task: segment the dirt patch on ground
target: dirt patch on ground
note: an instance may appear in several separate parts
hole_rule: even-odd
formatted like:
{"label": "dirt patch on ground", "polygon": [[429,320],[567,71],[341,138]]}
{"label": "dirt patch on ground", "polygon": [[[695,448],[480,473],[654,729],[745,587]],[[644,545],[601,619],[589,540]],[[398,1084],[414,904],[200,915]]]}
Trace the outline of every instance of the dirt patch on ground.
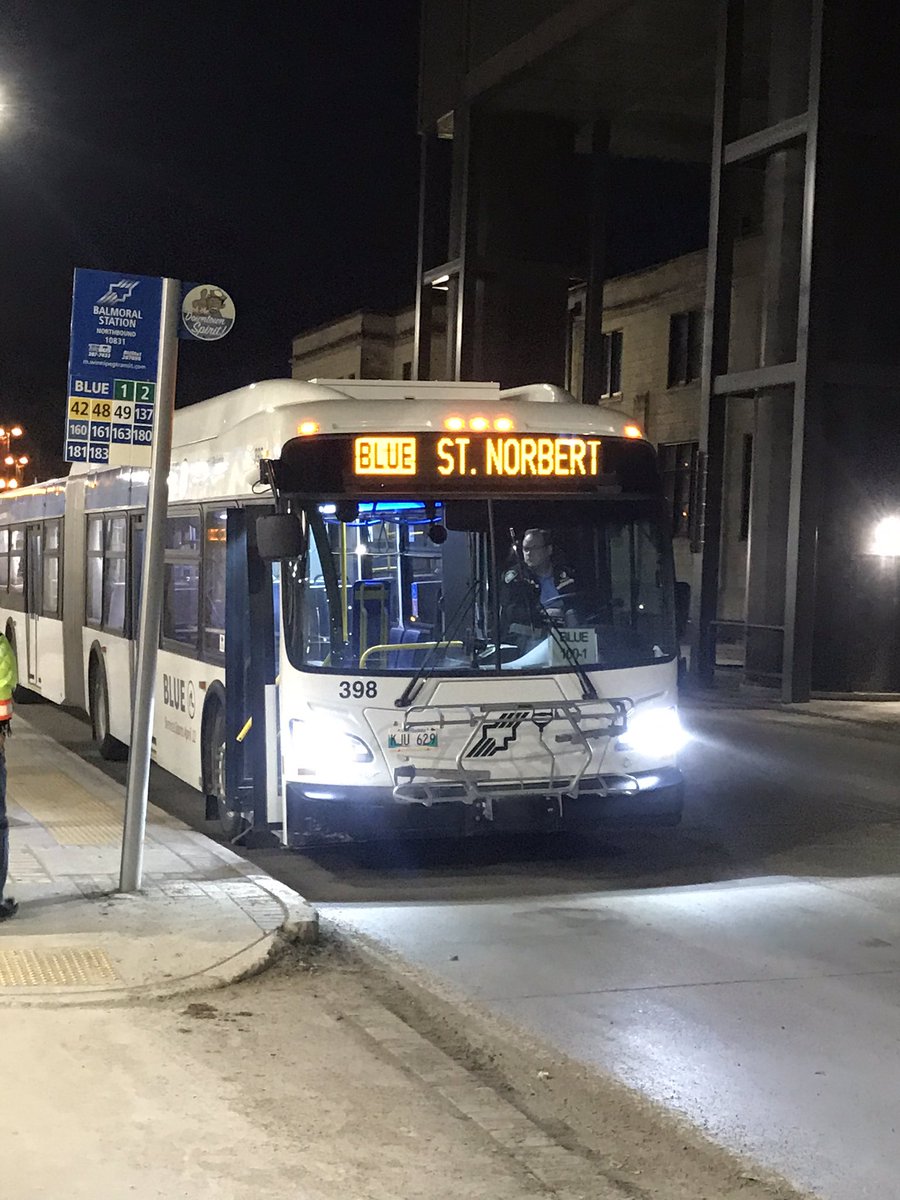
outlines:
{"label": "dirt patch on ground", "polygon": [[[593,1167],[602,1181],[623,1196],[643,1200],[798,1200],[806,1194],[711,1142],[692,1125],[620,1084],[562,1056],[515,1027],[456,996],[452,996],[397,957],[326,927],[321,944],[312,955],[305,953],[302,969],[312,970],[332,1003],[353,1009],[362,994],[388,1010],[529,1119],[537,1129]],[[298,970],[298,960],[281,964],[279,971]]]}

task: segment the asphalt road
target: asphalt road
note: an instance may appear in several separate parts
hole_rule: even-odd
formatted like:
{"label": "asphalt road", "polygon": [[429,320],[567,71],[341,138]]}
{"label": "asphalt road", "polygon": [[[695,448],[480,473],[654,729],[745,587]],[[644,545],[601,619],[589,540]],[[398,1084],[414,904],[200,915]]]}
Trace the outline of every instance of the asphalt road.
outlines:
{"label": "asphalt road", "polygon": [[[833,1200],[896,1194],[896,1082],[900,1060],[900,881],[900,740],[889,731],[770,711],[697,707],[686,718],[695,736],[684,763],[689,782],[686,818],[681,830],[594,839],[567,837],[332,849],[308,856],[267,849],[246,854],[334,917],[383,940],[454,987],[536,1032],[573,1056],[612,1073],[651,1097],[682,1112],[717,1139]],[[123,780],[123,764],[100,764],[89,744],[87,726],[71,715],[40,704],[27,713],[37,726]],[[196,794],[154,768],[151,785],[153,801],[212,835]]]}

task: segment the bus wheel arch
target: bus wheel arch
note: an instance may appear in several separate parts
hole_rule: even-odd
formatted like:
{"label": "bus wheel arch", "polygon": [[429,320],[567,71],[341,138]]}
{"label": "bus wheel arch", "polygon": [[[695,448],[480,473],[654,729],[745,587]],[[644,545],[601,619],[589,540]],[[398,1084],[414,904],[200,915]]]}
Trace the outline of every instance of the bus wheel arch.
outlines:
{"label": "bus wheel arch", "polygon": [[210,686],[204,708],[201,725],[202,787],[206,803],[206,820],[218,821],[222,835],[233,841],[246,827],[246,821],[238,806],[230,802],[227,796],[225,782],[225,748],[226,710],[225,689],[217,680]]}
{"label": "bus wheel arch", "polygon": [[111,734],[109,718],[110,709],[108,684],[102,650],[98,643],[94,643],[90,650],[88,673],[88,703],[93,739],[101,757],[109,761],[123,761],[127,756],[127,746]]}

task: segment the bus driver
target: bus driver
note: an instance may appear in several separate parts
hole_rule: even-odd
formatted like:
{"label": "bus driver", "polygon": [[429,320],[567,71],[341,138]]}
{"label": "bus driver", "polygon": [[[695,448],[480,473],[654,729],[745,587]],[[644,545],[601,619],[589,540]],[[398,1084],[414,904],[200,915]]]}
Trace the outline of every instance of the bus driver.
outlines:
{"label": "bus driver", "polygon": [[553,537],[550,530],[533,528],[526,531],[519,548],[513,535],[513,545],[517,563],[504,573],[501,609],[501,624],[505,635],[518,644],[520,652],[524,652],[544,637],[548,618],[558,623],[570,624],[574,617],[572,602],[576,589],[575,581],[568,569],[555,565],[553,555]]}

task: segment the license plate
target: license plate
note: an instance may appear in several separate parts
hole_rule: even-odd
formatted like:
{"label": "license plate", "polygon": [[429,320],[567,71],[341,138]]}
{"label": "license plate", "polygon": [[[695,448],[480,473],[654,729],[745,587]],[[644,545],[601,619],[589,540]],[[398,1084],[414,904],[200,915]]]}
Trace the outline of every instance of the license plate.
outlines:
{"label": "license plate", "polygon": [[438,749],[438,732],[436,728],[426,728],[407,730],[392,730],[388,736],[388,748],[396,750],[423,749]]}

